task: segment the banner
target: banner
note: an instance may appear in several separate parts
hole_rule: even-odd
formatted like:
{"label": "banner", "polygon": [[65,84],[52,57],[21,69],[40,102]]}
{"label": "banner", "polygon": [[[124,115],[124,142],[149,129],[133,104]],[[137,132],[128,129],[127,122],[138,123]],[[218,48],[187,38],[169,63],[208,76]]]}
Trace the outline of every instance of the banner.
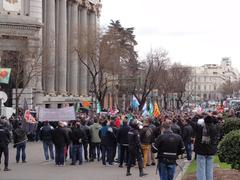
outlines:
{"label": "banner", "polygon": [[3,83],[8,84],[9,82],[11,70],[10,68],[0,68],[0,83]]}
{"label": "banner", "polygon": [[72,107],[66,107],[58,109],[48,108],[39,108],[38,115],[39,121],[67,121],[76,120],[76,116],[74,108],[74,106],[70,106]]}

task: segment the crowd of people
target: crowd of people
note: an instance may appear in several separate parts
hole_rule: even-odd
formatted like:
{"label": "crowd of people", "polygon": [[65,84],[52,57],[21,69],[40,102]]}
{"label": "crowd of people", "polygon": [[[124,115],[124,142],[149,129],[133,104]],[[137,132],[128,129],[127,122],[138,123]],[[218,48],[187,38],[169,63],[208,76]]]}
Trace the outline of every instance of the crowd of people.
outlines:
{"label": "crowd of people", "polygon": [[[39,122],[35,130],[35,140],[41,140],[43,147],[43,152],[45,160],[55,162],[56,166],[63,166],[69,158],[73,166],[77,164],[81,165],[85,162],[99,161],[103,165],[118,165],[119,168],[127,167],[126,173],[127,177],[131,175],[131,167],[138,165],[140,178],[148,174],[143,170],[147,166],[157,166],[161,180],[170,180],[174,178],[175,170],[177,165],[176,160],[183,157],[182,153],[186,152],[186,162],[190,162],[193,158],[192,153],[194,146],[195,157],[197,161],[197,180],[213,180],[213,156],[217,151],[217,144],[223,135],[221,130],[224,122],[221,114],[215,112],[209,113],[204,113],[162,112],[159,118],[144,117],[137,112],[133,113],[123,113],[110,116],[107,115],[90,118],[85,114],[79,114],[76,121],[64,122],[65,121],[51,122]],[[0,122],[0,161],[3,153],[4,157],[4,171],[10,171],[8,164],[9,158],[8,144],[13,140],[13,147],[16,148],[16,163],[27,163],[27,155],[25,151],[27,147],[28,135],[26,129],[26,123],[22,120],[18,120],[13,118],[9,120],[2,116]]]}

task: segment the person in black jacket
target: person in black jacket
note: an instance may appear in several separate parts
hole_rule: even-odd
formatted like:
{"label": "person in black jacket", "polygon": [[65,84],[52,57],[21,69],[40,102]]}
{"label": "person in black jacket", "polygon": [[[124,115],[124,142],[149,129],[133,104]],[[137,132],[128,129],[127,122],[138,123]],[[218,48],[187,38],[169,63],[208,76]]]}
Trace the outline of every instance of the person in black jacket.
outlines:
{"label": "person in black jacket", "polygon": [[171,120],[167,119],[162,125],[163,130],[163,134],[162,134],[158,137],[153,145],[153,147],[158,153],[158,163],[160,179],[163,180],[173,180],[175,172],[176,166],[176,160],[178,156],[184,152],[184,146],[183,141],[181,136],[172,132],[171,129]]}
{"label": "person in black jacket", "polygon": [[73,127],[72,130],[69,135],[70,137],[70,139],[72,143],[72,161],[71,165],[75,165],[77,160],[79,161],[79,165],[83,164],[82,163],[82,143],[84,140],[84,133],[80,127],[80,122],[76,122]]}
{"label": "person in black jacket", "polygon": [[16,162],[18,163],[20,159],[20,155],[22,151],[22,163],[26,163],[26,152],[25,152],[27,140],[28,140],[26,131],[23,128],[21,123],[19,122],[17,126],[17,130],[16,128],[13,133],[14,144],[14,148],[15,146],[17,150],[16,157]]}
{"label": "person in black jacket", "polygon": [[103,166],[104,165],[106,165],[106,153],[107,155],[107,160],[109,164],[109,165],[113,165],[114,159],[115,154],[113,153],[117,152],[113,149],[116,148],[116,140],[115,129],[111,126],[110,125],[110,121],[108,126],[108,120],[105,120],[102,125],[102,127],[99,132],[99,136],[101,140],[102,159]]}
{"label": "person in black jacket", "polygon": [[193,130],[190,124],[189,123],[189,119],[185,119],[183,122],[182,136],[185,147],[186,152],[187,156],[187,160],[190,161],[192,160],[192,144]]}
{"label": "person in black jacket", "polygon": [[172,132],[181,136],[182,135],[182,131],[180,127],[177,123],[177,119],[175,117],[172,122],[173,122],[171,128],[171,130],[174,131]]}
{"label": "person in black jacket", "polygon": [[9,159],[9,150],[8,145],[10,142],[10,133],[4,125],[0,123],[0,155],[4,154],[4,171],[10,171],[9,167],[8,169]]}
{"label": "person in black jacket", "polygon": [[120,145],[120,162],[119,167],[123,167],[123,163],[125,158],[125,156],[127,160],[129,155],[128,148],[128,133],[130,129],[130,127],[128,125],[128,121],[129,120],[125,119],[123,120],[123,124],[119,129],[117,133],[117,141]]}
{"label": "person in black jacket", "polygon": [[64,129],[64,123],[59,121],[58,126],[55,130],[54,128],[53,135],[53,142],[55,146],[55,161],[56,165],[61,166],[65,165],[64,164],[64,147],[69,144],[69,140],[66,133]]}
{"label": "person in black jacket", "polygon": [[193,128],[194,131],[196,136],[195,139],[194,150],[197,155],[197,171],[196,175],[198,180],[204,179],[209,180],[213,180],[213,156],[217,153],[218,135],[217,128],[215,124],[213,123],[213,119],[212,117],[208,115],[203,119],[193,118],[191,122],[190,123]]}
{"label": "person in black jacket", "polygon": [[45,121],[43,127],[40,128],[40,132],[39,135],[40,139],[43,143],[44,155],[46,160],[48,161],[49,159],[49,155],[48,151],[49,149],[51,160],[54,160],[53,143],[52,136],[54,129],[49,123],[48,121]]}
{"label": "person in black jacket", "polygon": [[[83,143],[84,155],[85,160],[88,162],[89,160],[88,154],[89,156],[90,152],[90,145],[89,147],[91,137],[90,134],[90,129],[88,125],[87,124],[86,120],[83,117],[81,120],[81,124],[80,128],[81,128],[84,134],[84,139],[82,143]],[[89,154],[88,152],[89,149]]]}
{"label": "person in black jacket", "polygon": [[143,170],[144,167],[142,154],[141,147],[140,137],[139,133],[139,129],[143,128],[141,126],[141,125],[137,119],[135,119],[131,121],[130,124],[131,127],[128,133],[128,137],[129,151],[129,157],[128,161],[127,170],[126,176],[130,176],[131,175],[130,170],[133,162],[137,159],[139,170],[139,176],[142,177],[146,175],[147,175]]}

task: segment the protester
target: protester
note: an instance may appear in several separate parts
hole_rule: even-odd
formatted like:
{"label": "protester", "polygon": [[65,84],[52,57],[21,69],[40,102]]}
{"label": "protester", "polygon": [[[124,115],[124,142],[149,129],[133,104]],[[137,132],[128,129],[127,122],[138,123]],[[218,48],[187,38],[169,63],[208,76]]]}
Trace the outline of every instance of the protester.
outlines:
{"label": "protester", "polygon": [[[19,163],[20,157],[21,156],[22,162],[22,163],[26,163],[26,152],[25,152],[27,141],[27,139],[28,141],[26,132],[23,128],[23,125],[19,122],[17,126],[16,130],[14,130],[13,134],[14,144],[14,148],[15,146],[17,150],[16,155],[16,162]],[[21,155],[22,154],[22,157]]]}
{"label": "protester", "polygon": [[120,145],[120,156],[119,167],[123,167],[123,165],[124,159],[128,159],[129,155],[128,148],[128,133],[130,129],[130,127],[128,125],[128,121],[129,120],[125,119],[124,118],[122,126],[120,128],[117,133],[117,141]]}
{"label": "protester", "polygon": [[148,155],[150,151],[151,144],[153,133],[152,127],[151,129],[149,126],[149,121],[146,120],[144,123],[143,129],[140,130],[140,134],[141,148],[143,153],[144,163],[144,167],[149,166],[148,161]]}
{"label": "protester", "polygon": [[[8,171],[12,170],[8,168],[9,160],[9,150],[8,145],[10,142],[10,140],[11,136],[9,131],[0,121],[0,160],[3,152],[4,156],[4,171]],[[1,165],[1,161],[0,163]]]}
{"label": "protester", "polygon": [[158,166],[159,170],[160,180],[173,180],[176,168],[176,160],[178,156],[184,152],[184,146],[182,138],[179,135],[172,132],[171,129],[172,121],[167,119],[163,124],[162,126],[163,134],[158,137],[155,142],[153,146],[158,153]]}
{"label": "protester", "polygon": [[[99,136],[99,131],[101,128],[101,124],[100,126],[99,122],[97,118],[94,119],[94,125],[93,123],[90,127],[91,144],[91,157],[90,161],[92,161],[93,162],[96,157],[99,162],[100,160],[100,144],[101,140]],[[97,152],[97,157],[96,154],[96,150]]]}
{"label": "protester", "polygon": [[140,140],[139,129],[141,129],[142,128],[137,119],[134,119],[130,124],[131,127],[128,133],[128,137],[129,151],[129,157],[128,161],[126,177],[127,176],[133,175],[130,172],[131,167],[136,158],[137,159],[139,170],[139,176],[142,177],[148,175],[143,170],[144,167],[142,154],[141,149],[141,144]]}
{"label": "protester", "polygon": [[49,159],[49,155],[48,151],[50,152],[50,156],[51,160],[54,160],[53,143],[53,139],[52,137],[54,129],[49,123],[48,121],[45,121],[43,127],[40,128],[40,134],[39,132],[40,139],[43,143],[44,155],[46,160],[48,161]]}
{"label": "protester", "polygon": [[213,118],[209,115],[204,118],[205,119],[200,119],[195,117],[190,123],[194,130],[196,135],[194,147],[194,150],[197,155],[197,172],[196,174],[197,180],[213,180],[213,156],[216,154],[217,150],[218,138],[218,134],[216,126],[213,122]]}
{"label": "protester", "polygon": [[85,137],[84,138],[82,144],[83,142],[84,156],[84,157],[87,162],[89,161],[89,157],[88,156],[90,153],[88,153],[88,149],[89,151],[90,152],[90,145],[89,147],[90,141],[91,139],[89,126],[87,124],[86,120],[83,118],[81,118],[81,124],[80,128],[81,128],[83,132]]}
{"label": "protester", "polygon": [[84,140],[84,133],[80,127],[80,122],[76,122],[73,127],[72,130],[69,135],[70,135],[70,139],[72,143],[72,154],[71,152],[72,161],[71,165],[75,165],[77,160],[79,161],[79,165],[81,165],[83,161],[82,158],[83,160],[82,153],[82,143]]}
{"label": "protester", "polygon": [[192,160],[192,144],[193,130],[190,124],[189,125],[190,121],[189,119],[185,119],[183,122],[183,125],[182,136],[185,147],[186,152],[187,156],[187,160],[190,161]]}
{"label": "protester", "polygon": [[64,164],[64,147],[68,145],[70,143],[66,133],[64,129],[64,123],[60,121],[58,124],[58,126],[55,130],[54,128],[53,135],[53,142],[55,146],[55,161],[56,165],[61,166],[65,165]]}

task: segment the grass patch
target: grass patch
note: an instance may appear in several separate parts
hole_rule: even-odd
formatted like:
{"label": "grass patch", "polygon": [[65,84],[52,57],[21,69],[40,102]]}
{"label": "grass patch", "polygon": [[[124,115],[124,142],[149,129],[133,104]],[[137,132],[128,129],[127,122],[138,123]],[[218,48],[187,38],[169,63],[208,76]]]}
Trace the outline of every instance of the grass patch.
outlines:
{"label": "grass patch", "polygon": [[218,166],[222,169],[231,169],[231,165],[229,164],[220,162],[219,158],[216,154],[216,156],[214,156],[214,163],[220,165]]}
{"label": "grass patch", "polygon": [[[218,166],[222,169],[231,169],[231,165],[229,164],[220,162],[219,158],[216,154],[214,157],[214,163],[220,165]],[[197,161],[193,160],[190,165],[186,171],[186,172],[184,176],[187,176],[195,173],[196,171],[196,162]]]}
{"label": "grass patch", "polygon": [[196,162],[197,161],[193,160],[186,171],[185,175],[183,176],[186,176],[192,174],[196,172]]}

